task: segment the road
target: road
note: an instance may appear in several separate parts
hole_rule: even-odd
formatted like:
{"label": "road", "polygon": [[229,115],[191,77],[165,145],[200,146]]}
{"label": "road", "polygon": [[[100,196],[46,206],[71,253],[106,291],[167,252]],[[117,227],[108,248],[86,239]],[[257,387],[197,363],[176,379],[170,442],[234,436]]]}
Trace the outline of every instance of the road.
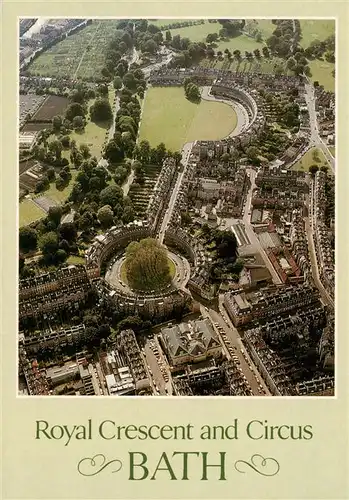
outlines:
{"label": "road", "polygon": [[166,57],[161,61],[157,63],[152,64],[142,69],[146,79],[150,77],[151,72],[158,69],[162,66],[169,64],[173,57],[174,53],[167,49],[163,51],[163,53]]}
{"label": "road", "polygon": [[309,115],[310,125],[310,136],[309,145],[321,149],[334,174],[335,172],[335,159],[331,153],[329,149],[320,136],[319,132],[317,116],[315,108],[315,94],[313,84],[309,82],[305,84],[305,99],[307,106]]}
{"label": "road", "polygon": [[314,206],[314,189],[315,187],[314,182],[311,182],[310,188],[309,209],[309,217],[304,217],[305,223],[305,231],[308,243],[308,245],[312,274],[315,285],[319,291],[322,300],[325,304],[329,305],[334,309],[334,302],[323,285],[321,281],[315,247],[315,241],[314,229],[316,225],[316,220]]}
{"label": "road", "polygon": [[201,95],[202,99],[211,101],[220,102],[227,104],[233,108],[236,113],[237,117],[237,122],[236,126],[227,137],[234,137],[239,135],[247,129],[249,125],[249,117],[247,112],[245,108],[240,104],[236,102],[221,98],[216,98],[215,96],[211,95],[210,91],[211,87],[207,86],[202,87]]}
{"label": "road", "polygon": [[188,163],[190,155],[194,142],[190,142],[185,144],[182,149],[182,159],[183,169],[178,176],[170,198],[169,204],[162,222],[158,237],[160,243],[163,243],[165,233],[171,219],[174,209],[176,205],[177,198],[184,178],[186,174],[187,168]]}
{"label": "road", "polygon": [[[262,378],[243,345],[241,338],[237,330],[230,320],[223,306],[223,294],[219,298],[219,309],[220,313],[210,308],[205,312],[210,318],[214,325],[216,323],[222,328],[234,350],[239,362],[242,372],[250,386],[254,395],[259,397],[261,394],[260,383],[262,387],[262,391],[267,395],[271,395]],[[206,314],[202,310],[203,315]]]}
{"label": "road", "polygon": [[253,192],[256,187],[255,183],[255,179],[257,174],[254,169],[247,169],[247,172],[250,176],[250,187],[247,196],[245,209],[243,219],[246,234],[251,243],[261,255],[266,266],[270,273],[275,284],[283,284],[281,279],[272,265],[256,234],[253,229],[251,222],[251,216],[252,208],[251,203]]}

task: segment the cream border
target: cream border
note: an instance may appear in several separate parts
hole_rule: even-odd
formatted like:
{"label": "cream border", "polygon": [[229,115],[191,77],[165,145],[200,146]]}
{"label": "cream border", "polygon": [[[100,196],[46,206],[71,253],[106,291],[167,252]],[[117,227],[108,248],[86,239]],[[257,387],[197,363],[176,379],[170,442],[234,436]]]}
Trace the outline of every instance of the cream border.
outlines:
{"label": "cream border", "polygon": [[[14,38],[13,23],[16,16],[55,15],[59,17],[96,17],[102,8],[105,16],[125,17],[190,17],[247,17],[246,12],[252,12],[253,17],[313,17],[314,12],[322,17],[338,19],[337,48],[337,60],[342,62],[336,72],[338,113],[337,134],[340,149],[336,148],[337,165],[344,161],[344,151],[346,140],[345,105],[349,104],[343,89],[347,88],[348,78],[346,59],[348,40],[346,34],[347,6],[342,2],[323,3],[305,1],[279,4],[257,2],[239,3],[235,2],[214,4],[194,2],[180,5],[181,16],[177,14],[178,3],[152,3],[140,2],[131,6],[124,2],[98,4],[98,10],[92,1],[81,4],[71,2],[55,3],[4,2],[3,7],[3,42],[2,67],[7,70],[2,82],[4,95],[3,104],[3,145],[15,144],[11,149],[3,152],[2,222],[4,247],[2,267],[3,271],[2,292],[3,301],[2,330],[3,352],[2,368],[4,415],[3,451],[8,453],[3,469],[6,488],[3,498],[50,498],[52,494],[68,499],[59,478],[51,479],[52,470],[47,461],[60,460],[60,470],[67,480],[72,498],[98,498],[115,494],[115,479],[106,491],[107,483],[98,484],[97,490],[88,482],[78,484],[72,483],[67,466],[76,450],[80,455],[85,446],[72,446],[69,454],[53,443],[33,441],[33,420],[47,417],[51,421],[72,422],[85,420],[85,410],[97,420],[111,416],[115,418],[121,409],[120,422],[129,420],[126,412],[132,411],[132,404],[141,404],[145,422],[157,419],[159,414],[173,422],[172,407],[200,422],[198,415],[204,415],[215,424],[228,423],[230,419],[220,417],[230,410],[243,421],[249,418],[265,418],[276,423],[287,421],[298,422],[315,423],[318,429],[318,438],[307,445],[289,446],[288,441],[279,446],[281,455],[287,447],[289,453],[288,470],[281,483],[277,477],[273,483],[274,496],[270,495],[264,483],[248,481],[250,491],[246,492],[246,482],[234,481],[234,495],[246,498],[255,498],[260,495],[271,498],[304,498],[309,494],[308,498],[346,498],[349,491],[339,468],[333,467],[335,458],[344,465],[347,454],[347,434],[340,436],[338,430],[344,431],[346,423],[347,401],[346,371],[344,361],[348,343],[344,328],[348,325],[345,315],[345,283],[337,279],[337,386],[339,390],[336,398],[299,398],[291,403],[283,398],[243,398],[244,403],[214,398],[197,401],[180,398],[176,403],[159,398],[155,401],[131,400],[118,401],[117,412],[112,403],[103,398],[103,414],[99,407],[99,397],[91,401],[71,401],[58,418],[62,406],[57,404],[57,398],[29,398],[13,398],[17,378],[13,360],[17,357],[13,332],[17,331],[17,294],[13,276],[17,276],[17,239],[13,229],[16,225],[17,178],[7,166],[16,162],[16,130],[14,104],[17,98],[15,84],[17,77],[13,62],[17,60],[16,49],[19,37]],[[345,259],[346,235],[339,234],[338,227],[346,227],[344,218],[345,188],[348,183],[348,174],[344,168],[337,178],[337,270],[341,268],[340,277],[349,277],[348,265]],[[208,482],[200,493],[202,498],[212,498],[220,493],[220,498],[232,498],[231,486],[224,492],[213,482]],[[301,479],[298,474],[310,463],[301,459],[308,456],[306,449],[311,446],[315,476]],[[183,498],[183,494],[196,498],[194,491],[188,483],[181,490],[171,487],[177,498]],[[129,484],[121,483],[118,498],[136,498]],[[28,451],[28,462],[37,464],[32,473],[21,457],[24,450]],[[144,498],[155,498],[145,481],[141,486]],[[168,499],[168,483],[161,481],[156,490],[156,496],[162,484],[166,488],[161,495]],[[263,442],[263,451],[275,453],[275,449],[267,442]],[[250,446],[247,441],[238,453],[242,456]],[[20,444],[14,445],[12,436],[15,428]],[[44,475],[51,484],[49,489],[44,480],[36,481]],[[322,484],[314,483],[320,475],[323,479]],[[300,483],[294,484],[297,473]],[[326,438],[326,429],[331,433]],[[324,460],[324,449],[328,459]],[[241,448],[240,443],[233,448]],[[328,421],[324,424],[321,417]],[[306,482],[308,491],[304,489]]]}

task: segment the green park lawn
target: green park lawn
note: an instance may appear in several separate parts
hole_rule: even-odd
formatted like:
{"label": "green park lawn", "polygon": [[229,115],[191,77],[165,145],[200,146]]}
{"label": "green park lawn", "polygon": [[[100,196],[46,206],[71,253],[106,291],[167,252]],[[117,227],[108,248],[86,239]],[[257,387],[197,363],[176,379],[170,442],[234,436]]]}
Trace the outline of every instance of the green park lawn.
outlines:
{"label": "green park lawn", "polygon": [[85,264],[85,259],[82,257],[75,255],[70,255],[67,259],[67,263],[72,265]]}
{"label": "green park lawn", "polygon": [[335,147],[330,147],[328,148],[333,156],[334,158],[335,156]]}
{"label": "green park lawn", "polygon": [[303,48],[307,48],[313,40],[317,40],[322,41],[335,33],[335,20],[300,20],[301,29],[302,37],[300,44]]}
{"label": "green park lawn", "polygon": [[[329,166],[327,161],[321,150],[317,148],[311,148],[306,152],[300,160],[291,167],[291,171],[292,170],[302,171],[307,173],[309,171],[309,167],[314,164],[318,165],[319,167],[324,166]],[[315,161],[313,157],[313,152],[317,150],[320,161]],[[332,173],[332,169],[328,167],[328,173],[330,174]]]}
{"label": "green park lawn", "polygon": [[40,219],[46,215],[45,211],[38,207],[31,199],[27,198],[19,203],[19,227],[25,226],[35,221]]}
{"label": "green park lawn", "polygon": [[311,81],[318,81],[320,85],[324,86],[325,90],[335,92],[335,79],[332,75],[332,71],[336,68],[334,63],[330,63],[324,60],[315,59],[309,62],[309,66],[311,71]]}
{"label": "green park lawn", "polygon": [[82,144],[86,144],[90,148],[91,156],[95,156],[99,159],[106,134],[109,129],[110,123],[99,123],[97,124],[89,121],[86,126],[83,132],[74,131],[70,133],[71,140],[75,140],[78,148]]}
{"label": "green park lawn", "polygon": [[225,137],[236,128],[237,118],[235,111],[227,104],[201,100],[200,104],[195,104],[186,100],[183,87],[154,87],[147,90],[145,98],[144,109],[140,129],[139,140],[148,140],[152,147],[156,147],[159,143],[163,142],[169,150],[180,150],[185,143],[195,140],[217,140]]}

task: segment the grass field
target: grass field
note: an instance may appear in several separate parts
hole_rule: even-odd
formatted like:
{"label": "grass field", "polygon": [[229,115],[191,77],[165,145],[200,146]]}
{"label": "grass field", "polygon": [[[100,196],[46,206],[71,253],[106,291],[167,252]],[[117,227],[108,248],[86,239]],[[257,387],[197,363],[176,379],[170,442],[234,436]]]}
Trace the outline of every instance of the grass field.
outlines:
{"label": "grass field", "polygon": [[325,90],[335,92],[335,79],[332,75],[332,72],[335,68],[335,64],[327,62],[323,60],[317,60],[317,59],[309,62],[309,66],[312,74],[311,79],[313,81],[319,81],[320,85],[324,86]]}
{"label": "grass field", "polygon": [[211,102],[202,100],[199,105],[189,102],[185,97],[183,88],[171,87],[167,88],[159,87],[153,87],[148,90],[145,97],[144,110],[140,129],[139,140],[149,140],[152,147],[162,142],[171,150],[180,150],[185,143],[195,140],[217,140],[225,137],[236,128],[237,120],[236,112],[228,104]]}
{"label": "grass field", "polygon": [[25,199],[19,203],[19,227],[27,225],[37,220],[38,220],[46,215],[45,211],[40,208],[30,199]]}
{"label": "grass field", "polygon": [[118,20],[95,20],[89,25],[50,48],[33,61],[29,68],[31,74],[53,77],[58,76],[63,76],[81,78],[91,78],[99,76],[104,64],[105,54],[105,49],[113,37]]}
{"label": "grass field", "polygon": [[[324,166],[328,166],[328,163],[325,157],[320,149],[314,147],[308,150],[301,159],[301,160],[292,166],[291,170],[294,170],[307,172],[309,171],[309,167],[314,164],[318,165],[319,167]],[[317,150],[320,161],[315,161],[313,157],[313,152]],[[330,173],[333,171],[329,167],[328,172]]]}
{"label": "grass field", "polygon": [[106,133],[109,128],[109,123],[101,123],[97,124],[92,122],[88,122],[84,130],[82,133],[74,131],[70,133],[71,140],[75,140],[78,147],[84,143],[90,148],[91,156],[96,156],[98,160],[100,155],[102,146],[104,142]]}
{"label": "grass field", "polygon": [[334,158],[335,156],[335,147],[329,147],[329,149],[331,153],[333,156]]}
{"label": "grass field", "polygon": [[308,47],[312,41],[316,40],[323,41],[331,35],[335,34],[335,20],[300,20],[302,38],[299,44],[304,48]]}
{"label": "grass field", "polygon": [[[178,34],[183,38],[187,37],[194,42],[205,41],[208,34],[214,33],[218,33],[222,27],[220,23],[210,23],[207,21],[203,24],[195,25],[181,28],[171,29],[170,31],[173,37]],[[226,41],[219,42],[215,50],[219,50],[224,51],[224,49],[228,48],[232,51],[236,49],[243,51],[247,50],[251,51],[257,48],[262,48],[265,43],[258,42],[253,38],[243,34],[239,36]],[[256,27],[261,31],[264,40],[270,36],[275,28],[270,19],[258,19],[246,21],[256,25]],[[179,19],[164,19],[160,20],[152,21],[152,23],[159,27],[171,23],[184,21]]]}
{"label": "grass field", "polygon": [[70,255],[67,259],[67,263],[72,265],[85,264],[85,259],[82,257],[74,255]]}

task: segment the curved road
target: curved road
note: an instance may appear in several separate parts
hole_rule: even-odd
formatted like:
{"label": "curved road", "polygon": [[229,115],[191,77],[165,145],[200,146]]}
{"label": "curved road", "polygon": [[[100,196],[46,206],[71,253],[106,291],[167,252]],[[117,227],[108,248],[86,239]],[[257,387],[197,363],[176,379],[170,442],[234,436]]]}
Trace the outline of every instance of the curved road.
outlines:
{"label": "curved road", "polygon": [[233,108],[236,113],[237,117],[237,123],[235,129],[226,137],[235,137],[239,135],[246,130],[249,124],[249,117],[247,112],[245,108],[241,104],[231,100],[220,98],[216,98],[215,96],[211,95],[210,91],[211,87],[207,86],[204,86],[201,93],[201,97],[205,100],[219,102],[226,104]]}

